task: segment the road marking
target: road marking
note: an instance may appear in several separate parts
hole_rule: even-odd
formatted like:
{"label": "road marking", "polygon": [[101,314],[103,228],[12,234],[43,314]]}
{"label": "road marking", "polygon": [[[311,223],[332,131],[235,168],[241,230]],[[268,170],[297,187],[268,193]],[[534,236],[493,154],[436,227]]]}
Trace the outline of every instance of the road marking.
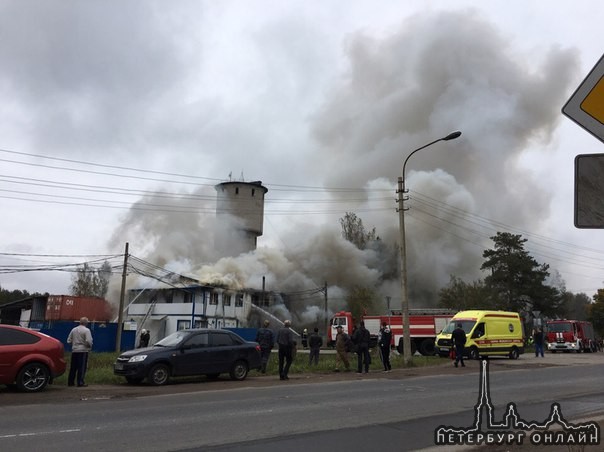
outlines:
{"label": "road marking", "polygon": [[62,433],[69,433],[80,432],[82,429],[69,429],[65,430],[52,431],[42,432],[36,432],[22,433],[14,434],[0,435],[0,439],[20,437],[29,437],[49,435],[53,434]]}

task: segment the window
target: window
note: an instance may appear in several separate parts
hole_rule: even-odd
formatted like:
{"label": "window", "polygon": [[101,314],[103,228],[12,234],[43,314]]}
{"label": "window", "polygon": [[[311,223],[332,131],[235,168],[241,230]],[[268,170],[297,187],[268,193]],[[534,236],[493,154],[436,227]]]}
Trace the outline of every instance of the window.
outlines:
{"label": "window", "polygon": [[479,323],[474,330],[473,335],[472,333],[472,338],[479,338],[484,336],[485,334],[485,324],[483,323]]}
{"label": "window", "polygon": [[226,306],[231,306],[231,295],[229,294],[223,294],[223,305]]}
{"label": "window", "polygon": [[178,320],[177,323],[177,330],[189,329],[190,327],[190,321],[188,320]]}
{"label": "window", "polygon": [[[191,328],[191,324],[190,320],[178,320],[177,323],[177,330],[189,329]],[[203,328],[207,326],[208,325],[203,325],[203,324],[202,320],[195,320],[194,323],[194,329]]]}
{"label": "window", "polygon": [[254,197],[255,195],[255,189],[252,189],[251,192],[251,196]]}
{"label": "window", "polygon": [[185,346],[187,348],[200,348],[209,346],[209,337],[208,333],[201,333],[195,335],[186,341]]}
{"label": "window", "polygon": [[0,345],[14,345],[33,344],[41,340],[40,338],[32,334],[23,331],[15,330],[8,328],[2,328],[0,331]]}
{"label": "window", "polygon": [[243,305],[243,294],[238,294],[236,295],[235,306],[238,307],[242,307]]}
{"label": "window", "polygon": [[210,299],[209,304],[212,305],[218,305],[218,296],[219,294],[215,292],[214,292],[210,294]]}
{"label": "window", "polygon": [[548,323],[548,328],[549,332],[559,332],[561,333],[566,332],[570,332],[572,331],[571,324],[569,323]]}
{"label": "window", "polygon": [[212,345],[215,346],[227,346],[234,345],[234,342],[231,335],[227,333],[221,333],[215,332],[217,333],[212,333]]}
{"label": "window", "polygon": [[237,186],[235,189],[235,194],[239,194],[239,189]]}

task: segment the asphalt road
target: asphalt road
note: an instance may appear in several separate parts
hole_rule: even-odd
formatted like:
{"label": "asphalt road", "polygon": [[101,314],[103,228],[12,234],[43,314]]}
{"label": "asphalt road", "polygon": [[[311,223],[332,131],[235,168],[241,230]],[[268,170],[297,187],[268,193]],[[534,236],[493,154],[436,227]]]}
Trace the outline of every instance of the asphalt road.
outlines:
{"label": "asphalt road", "polygon": [[[187,450],[254,451],[293,451],[374,450],[376,445],[387,444],[394,450],[416,450],[434,447],[434,430],[441,425],[468,426],[472,423],[479,390],[479,362],[470,362],[467,368],[455,369],[446,363],[435,369],[413,369],[385,374],[297,375],[287,382],[281,382],[272,377],[257,377],[241,382],[222,381],[179,384],[161,388],[120,386],[97,388],[52,388],[44,393],[31,395],[0,392],[0,450],[15,451],[27,450],[62,451],[75,447],[86,450],[179,451]],[[560,403],[564,416],[569,420],[595,418],[604,413],[604,395],[600,378],[604,370],[604,353],[590,355],[556,354],[540,359],[525,355],[516,361],[497,359],[490,362],[490,388],[496,416],[501,416],[508,403],[514,402],[524,419],[541,420],[548,416],[552,402]]]}

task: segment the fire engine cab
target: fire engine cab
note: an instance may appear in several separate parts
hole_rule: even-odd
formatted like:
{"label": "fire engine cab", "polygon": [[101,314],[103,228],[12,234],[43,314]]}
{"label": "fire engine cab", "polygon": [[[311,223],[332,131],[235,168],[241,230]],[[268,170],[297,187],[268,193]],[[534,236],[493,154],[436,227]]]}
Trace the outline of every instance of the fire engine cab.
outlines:
{"label": "fire engine cab", "polygon": [[597,344],[592,324],[586,321],[568,320],[553,320],[547,322],[547,348],[550,352],[554,353],[559,350],[563,351],[588,352],[593,352],[597,351]]}
{"label": "fire engine cab", "polygon": [[[438,309],[410,309],[409,314],[409,319],[412,353],[418,351],[425,356],[430,356],[436,354],[435,343],[436,335],[443,329],[454,315],[455,311]],[[370,346],[375,348],[382,323],[386,322],[392,332],[392,342],[391,346],[396,348],[399,353],[403,354],[403,326],[402,315],[400,311],[391,311],[391,315],[363,316],[359,320],[363,320],[366,328],[370,333],[371,339]],[[336,312],[330,321],[330,327],[328,331],[328,346],[334,346],[337,332],[335,327],[342,326],[345,333],[352,335],[356,324],[350,311]]]}

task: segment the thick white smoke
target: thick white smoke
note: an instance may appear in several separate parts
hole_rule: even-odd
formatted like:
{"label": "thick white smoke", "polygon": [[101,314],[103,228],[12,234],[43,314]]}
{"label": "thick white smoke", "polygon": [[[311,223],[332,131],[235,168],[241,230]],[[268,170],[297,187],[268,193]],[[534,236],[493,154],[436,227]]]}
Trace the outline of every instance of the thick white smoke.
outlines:
{"label": "thick white smoke", "polygon": [[[369,229],[375,227],[385,247],[393,250],[399,241],[395,197],[396,180],[401,174],[403,160],[413,150],[452,131],[461,129],[463,136],[455,141],[439,143],[414,155],[406,170],[406,186],[410,189],[407,216],[407,246],[411,305],[434,306],[438,290],[448,282],[451,273],[467,279],[479,278],[482,250],[492,243],[472,243],[435,226],[426,215],[417,197],[445,204],[438,216],[446,221],[469,211],[487,218],[505,218],[507,224],[521,223],[539,229],[540,218],[547,217],[552,193],[540,191],[531,174],[517,164],[525,149],[547,145],[560,116],[559,111],[577,63],[574,52],[554,47],[539,58],[521,55],[506,38],[474,11],[422,14],[407,19],[391,35],[377,37],[361,32],[349,36],[344,48],[350,67],[327,95],[321,109],[311,118],[310,129],[317,150],[307,155],[308,171],[323,172],[325,188],[352,187],[367,189],[367,200],[349,208],[373,207],[372,212],[357,214]],[[283,248],[261,248],[244,256],[219,258],[212,251],[212,215],[149,213],[133,209],[115,235],[116,245],[127,239],[140,245],[135,254],[160,266],[176,262],[189,264],[189,271],[205,282],[260,289],[264,276],[267,290],[293,292],[329,285],[330,311],[341,309],[347,291],[356,286],[373,287],[382,298],[391,295],[393,308],[400,300],[400,285],[395,262],[374,249],[360,250],[341,238],[339,223],[293,230],[282,234]],[[319,308],[323,295],[317,293],[315,302],[295,308],[300,321],[311,322],[321,315]],[[370,201],[370,191],[382,188],[390,191],[389,201]],[[256,176],[267,181],[270,189],[270,173]]]}

